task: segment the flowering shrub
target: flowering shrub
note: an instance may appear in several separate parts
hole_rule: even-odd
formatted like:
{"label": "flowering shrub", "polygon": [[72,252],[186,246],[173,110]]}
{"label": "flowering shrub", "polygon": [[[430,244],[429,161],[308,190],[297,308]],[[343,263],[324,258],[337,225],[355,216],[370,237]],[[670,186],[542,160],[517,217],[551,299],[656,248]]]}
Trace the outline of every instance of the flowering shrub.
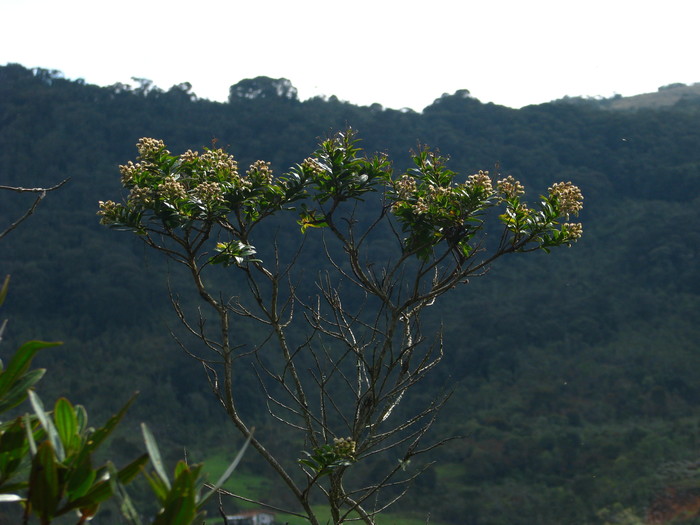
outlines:
{"label": "flowering shrub", "polygon": [[[145,138],[138,142],[139,158],[120,167],[127,196],[123,203],[100,202],[99,214],[104,225],[135,232],[152,248],[187,266],[199,296],[217,319],[213,322],[197,309],[198,322],[192,322],[175,296],[171,302],[186,330],[198,337],[206,353],[186,349],[189,355],[201,361],[215,396],[238,431],[243,434],[285,483],[312,525],[321,524],[312,503],[315,493],[326,497],[334,525],[354,519],[373,525],[375,516],[398,498],[390,493],[398,485],[408,486],[422,471],[410,472],[411,458],[438,445],[419,446],[448,397],[439,397],[399,418],[395,409],[442,357],[441,337],[427,342],[419,320],[422,310],[505,254],[570,245],[581,237],[582,226],[567,221],[581,210],[583,196],[571,182],[555,183],[533,208],[523,202],[524,186],[511,176],[495,177],[484,171],[463,177],[447,168],[446,159],[425,147],[413,155],[413,168],[396,175],[386,155],[364,156],[352,130],[323,141],[315,153],[279,177],[274,174],[269,163],[258,159],[242,174],[235,159],[219,148],[173,156],[161,140]],[[262,441],[253,437],[235,396],[238,357],[263,351],[260,361],[261,391],[271,420],[288,427],[308,449],[291,467]],[[269,235],[255,236],[257,225],[274,214],[290,217],[304,231],[324,229],[325,253],[304,256],[300,241],[287,260]],[[391,451],[402,459],[377,478],[351,488],[345,473],[363,459]],[[210,289],[203,275],[211,263],[237,269],[250,297]],[[317,298],[299,297],[292,272],[297,265],[306,270],[325,257],[327,272],[316,282]],[[264,342],[253,342],[244,331],[231,329],[232,317],[257,323],[265,334]],[[373,307],[356,309],[347,306],[342,296],[358,292]],[[492,221],[503,231],[495,242],[486,242],[484,229]],[[260,258],[261,242],[274,259],[271,263]],[[301,468],[302,476],[292,474],[290,468]],[[378,496],[389,487],[387,501]],[[372,249],[381,244],[381,256]]]}
{"label": "flowering shrub", "polygon": [[[523,185],[509,175],[494,182],[488,172],[480,171],[460,181],[457,174],[446,167],[446,159],[426,148],[413,155],[414,168],[395,177],[386,157],[362,158],[351,131],[322,143],[322,148],[282,177],[274,177],[269,161],[256,161],[241,176],[236,159],[221,149],[206,149],[203,154],[189,150],[178,156],[172,156],[161,139],[143,138],[138,141],[139,162],[120,166],[123,185],[130,191],[125,203],[99,202],[101,223],[142,233],[158,231],[168,232],[178,228],[185,231],[217,224],[230,233],[233,240],[216,245],[220,253],[213,262],[241,264],[257,252],[248,242],[249,232],[256,223],[302,199],[298,220],[303,229],[328,226],[327,220],[341,202],[359,198],[366,192],[384,191],[388,209],[404,231],[404,251],[426,261],[443,245],[458,258],[465,259],[473,255],[475,235],[482,230],[487,210],[498,205],[505,209],[499,216],[509,235],[501,250],[510,251],[548,250],[553,246],[570,245],[582,236],[582,224],[561,221],[581,211],[583,198],[579,188],[569,182],[554,183],[541,199],[537,209],[531,209],[521,198],[525,192]],[[318,206],[332,204],[322,212]]]}

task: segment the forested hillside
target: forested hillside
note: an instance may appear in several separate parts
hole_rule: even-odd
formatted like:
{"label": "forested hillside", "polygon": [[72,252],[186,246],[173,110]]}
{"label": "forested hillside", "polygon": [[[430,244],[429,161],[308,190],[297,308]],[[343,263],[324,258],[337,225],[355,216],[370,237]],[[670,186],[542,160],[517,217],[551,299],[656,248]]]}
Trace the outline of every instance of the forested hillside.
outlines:
{"label": "forested hillside", "polygon": [[[442,96],[420,113],[351,105],[333,98],[299,101],[290,81],[261,78],[233,85],[228,104],[199,100],[186,83],[163,91],[144,80],[136,90],[120,85],[103,88],[61,78],[59,73],[10,65],[0,68],[0,184],[29,187],[50,186],[70,177],[68,184],[48,196],[28,222],[5,238],[0,249],[0,273],[13,275],[4,313],[10,320],[1,352],[30,337],[66,342],[40,357],[50,371],[41,390],[83,402],[91,413],[111,413],[137,389],[141,393],[122,434],[112,442],[112,453],[128,455],[141,444],[129,429],[146,419],[175,460],[185,446],[198,460],[235,451],[238,437],[224,422],[198,365],[183,354],[168,332],[178,326],[167,295],[168,278],[177,284],[181,270],[148,253],[138,241],[98,225],[97,202],[120,195],[119,165],[135,157],[135,142],[141,137],[162,138],[173,152],[225,146],[243,167],[260,158],[271,162],[277,174],[304,160],[324,137],[350,126],[358,130],[364,150],[389,153],[397,173],[407,168],[410,150],[426,143],[450,158],[450,168],[465,176],[483,170],[515,175],[536,196],[555,180],[571,181],[584,191],[583,238],[571,248],[503,260],[484,276],[451,293],[448,306],[429,313],[444,328],[446,352],[440,367],[428,378],[419,397],[431,398],[453,383],[456,391],[441,415],[436,434],[461,436],[431,454],[434,462],[403,503],[403,512],[432,522],[481,525],[615,523],[678,507],[694,508],[700,497],[697,463],[700,455],[700,182],[700,101],[689,98],[658,109],[614,110],[605,105],[565,100],[516,110],[477,101],[464,91]],[[31,203],[15,193],[0,192],[0,219],[7,225]],[[255,375],[251,373],[248,395],[251,414],[261,410]],[[256,475],[262,467],[252,455],[242,470]]]}

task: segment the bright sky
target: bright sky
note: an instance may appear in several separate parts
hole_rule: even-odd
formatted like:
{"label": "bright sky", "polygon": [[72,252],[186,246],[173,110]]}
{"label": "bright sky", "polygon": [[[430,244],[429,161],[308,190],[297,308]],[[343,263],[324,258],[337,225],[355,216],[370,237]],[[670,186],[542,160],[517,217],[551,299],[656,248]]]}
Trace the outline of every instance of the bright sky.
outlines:
{"label": "bright sky", "polygon": [[224,101],[230,85],[260,75],[291,80],[302,100],[317,95],[332,95],[362,106],[377,102],[386,107],[422,109],[442,94],[466,88],[479,100],[514,107],[550,101],[565,96],[625,96],[654,91],[667,83],[700,83],[700,33],[697,25],[700,8],[696,0],[647,1],[643,0],[393,0],[189,0],[0,0],[0,66],[9,63],[60,70],[70,79],[82,78],[92,84],[130,83],[131,77],[147,78],[163,89],[189,81],[198,97]]}

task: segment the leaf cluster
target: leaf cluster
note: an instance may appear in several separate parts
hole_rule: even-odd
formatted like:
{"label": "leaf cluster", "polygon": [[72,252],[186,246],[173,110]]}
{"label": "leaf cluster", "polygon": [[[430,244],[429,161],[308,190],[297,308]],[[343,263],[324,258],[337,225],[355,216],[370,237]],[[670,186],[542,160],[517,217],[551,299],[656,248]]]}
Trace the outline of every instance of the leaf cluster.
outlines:
{"label": "leaf cluster", "polygon": [[130,191],[125,202],[100,201],[101,224],[147,235],[153,233],[173,237],[178,228],[188,237],[193,231],[203,243],[216,225],[231,235],[231,240],[218,242],[211,262],[228,266],[260,261],[254,257],[258,249],[249,242],[249,234],[257,223],[281,210],[296,210],[292,203],[302,200],[297,219],[303,233],[309,228],[333,227],[337,207],[348,201],[362,201],[365,194],[379,191],[384,196],[382,218],[394,217],[404,233],[403,251],[425,262],[443,246],[462,262],[471,257],[478,246],[474,238],[483,228],[488,209],[499,205],[506,208],[499,218],[505,227],[501,251],[527,251],[571,244],[581,236],[581,226],[559,221],[569,214],[565,203],[580,211],[580,191],[573,197],[576,205],[562,201],[561,191],[542,196],[539,211],[530,210],[513,188],[523,187],[509,176],[495,185],[488,173],[482,171],[458,183],[458,174],[447,168],[445,158],[425,148],[411,156],[415,167],[398,177],[394,176],[390,161],[385,155],[365,157],[351,128],[322,142],[314,154],[279,178],[274,178],[267,162],[256,161],[244,176],[239,175],[236,159],[221,149],[208,150],[202,155],[188,151],[178,156],[171,155],[161,140],[142,138],[137,145],[140,162],[121,166],[123,186]]}
{"label": "leaf cluster", "polygon": [[[56,346],[61,343],[31,341],[22,345],[12,356],[5,367],[0,360],[0,413],[4,413],[29,399],[33,411],[0,424],[0,503],[20,503],[23,507],[23,523],[29,523],[30,516],[36,516],[42,525],[46,525],[67,514],[77,513],[79,525],[94,517],[103,503],[114,497],[120,497],[122,513],[133,523],[140,525],[141,519],[124,488],[143,472],[159,502],[159,511],[151,524],[156,525],[190,525],[203,516],[203,506],[230,476],[240,461],[248,442],[217,483],[209,488],[206,495],[201,495],[204,482],[200,475],[202,465],[190,466],[181,461],[175,468],[175,481],[171,484],[165,472],[155,440],[147,427],[143,425],[144,440],[148,451],[118,469],[110,460],[98,465],[95,456],[120,423],[134,400],[134,396],[102,426],[96,428],[89,426],[87,410],[81,405],[74,405],[64,397],[59,398],[51,411],[47,411],[42,401],[33,388],[45,373],[45,369],[30,369],[33,360],[39,350]],[[9,284],[8,276],[0,289],[0,306],[4,302]],[[144,470],[150,459],[156,472],[150,475]]]}

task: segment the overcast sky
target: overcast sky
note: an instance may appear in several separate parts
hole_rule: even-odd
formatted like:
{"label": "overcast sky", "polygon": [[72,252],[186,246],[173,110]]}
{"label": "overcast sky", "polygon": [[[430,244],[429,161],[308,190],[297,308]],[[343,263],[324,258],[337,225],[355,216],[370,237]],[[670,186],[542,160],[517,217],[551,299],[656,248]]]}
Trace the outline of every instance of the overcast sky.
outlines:
{"label": "overcast sky", "polygon": [[163,89],[189,81],[198,97],[226,101],[229,86],[242,79],[263,76],[289,78],[303,99],[318,95],[334,96],[363,106],[377,102],[386,107],[422,109],[442,94],[466,88],[479,100],[515,107],[548,101],[566,96],[624,96],[653,91],[666,84],[700,82],[700,37],[697,0],[634,1],[622,0],[427,0],[354,0],[342,2],[331,0],[167,0],[0,0],[0,65],[11,63],[62,71],[66,77],[101,85],[130,82],[131,77],[147,78]]}

